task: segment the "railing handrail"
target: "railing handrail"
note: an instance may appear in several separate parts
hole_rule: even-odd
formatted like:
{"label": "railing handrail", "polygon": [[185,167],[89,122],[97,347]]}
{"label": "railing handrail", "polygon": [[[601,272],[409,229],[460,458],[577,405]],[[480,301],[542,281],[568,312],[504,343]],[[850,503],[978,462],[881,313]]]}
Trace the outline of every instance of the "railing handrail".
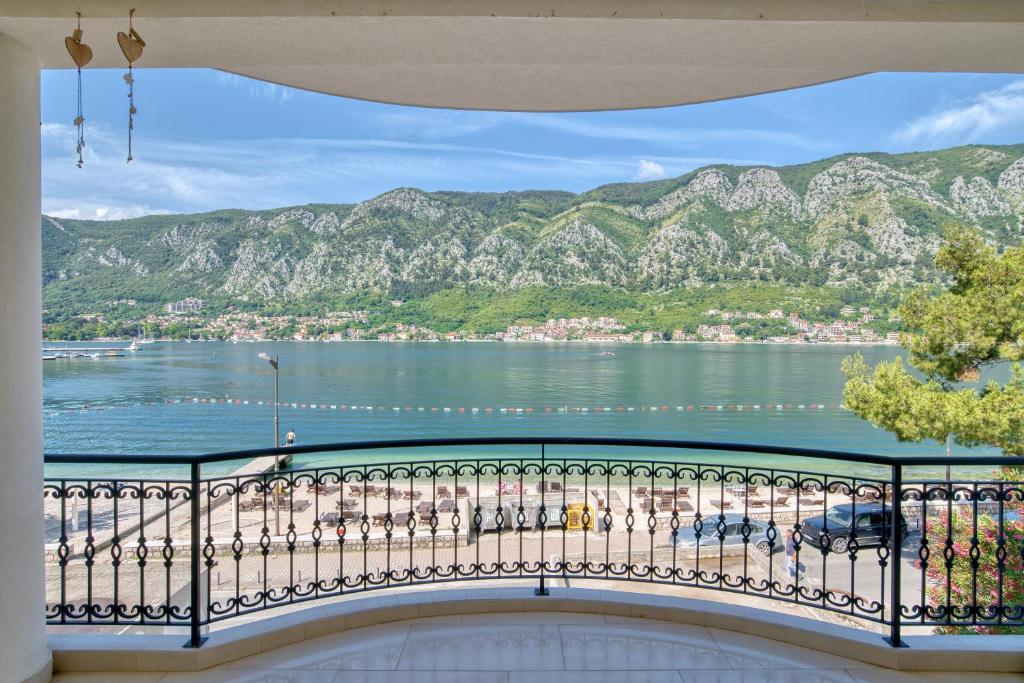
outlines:
{"label": "railing handrail", "polygon": [[[1022,482],[974,482],[961,488],[949,479],[906,479],[905,468],[946,464],[996,466],[1013,462],[1004,456],[921,457],[885,455],[772,445],[689,440],[562,436],[489,436],[477,437],[359,441],[196,454],[48,454],[46,463],[188,465],[189,479],[121,477],[48,476],[42,494],[54,501],[47,518],[61,526],[53,558],[60,569],[59,598],[46,603],[49,623],[121,623],[189,625],[191,648],[203,644],[203,626],[252,612],[345,594],[412,584],[511,577],[540,579],[537,595],[547,595],[545,579],[579,577],[620,581],[639,581],[753,595],[817,608],[888,626],[890,644],[901,647],[901,625],[1022,627],[1024,605],[1003,602],[1003,576],[1016,572],[1017,555],[1007,554],[1004,527],[1022,511]],[[275,473],[267,461],[226,476],[201,476],[204,464],[281,455],[468,447],[538,446],[536,450],[431,457],[415,450],[389,462],[326,463]],[[727,462],[713,453],[769,454],[889,468],[883,475],[810,473],[808,464]],[[549,454],[550,446],[664,449],[648,458],[601,454]],[[953,589],[953,566],[970,567],[973,594],[965,606]],[[172,571],[187,538],[188,585],[172,590]],[[850,505],[846,522],[828,515],[830,498]],[[914,516],[921,536],[916,548],[903,548]],[[702,552],[717,545],[717,568],[701,567]],[[113,601],[94,591],[94,578],[105,584],[113,577]],[[83,582],[87,595],[68,598],[67,581]],[[962,503],[974,526],[954,527]],[[875,546],[876,563],[857,562],[858,553]],[[666,459],[669,449],[696,454],[684,462]],[[220,591],[222,560],[235,590]],[[518,533],[518,550],[501,542],[501,533]],[[869,566],[869,584],[856,580],[857,564]],[[134,541],[136,573],[124,559]],[[819,557],[821,568],[805,578],[806,566]],[[164,588],[152,597],[162,564]],[[85,506],[85,531],[80,530],[80,504]],[[907,584],[903,570],[921,574]],[[978,524],[984,510],[992,522]],[[110,561],[94,571],[97,558]],[[625,562],[611,559],[625,550]]]}
{"label": "railing handrail", "polygon": [[[128,464],[199,465],[268,456],[392,449],[482,446],[606,446],[640,448],[661,448],[739,453],[758,453],[888,466],[930,466],[945,465],[968,466],[996,466],[1008,464],[1006,456],[923,456],[889,455],[763,444],[689,440],[602,437],[545,436],[486,436],[470,437],[414,439],[393,439],[324,443],[275,448],[250,449],[194,454],[138,454],[44,453],[44,462],[48,464]],[[592,461],[624,459],[619,457],[587,456]],[[492,457],[479,457],[472,460],[488,460]]]}

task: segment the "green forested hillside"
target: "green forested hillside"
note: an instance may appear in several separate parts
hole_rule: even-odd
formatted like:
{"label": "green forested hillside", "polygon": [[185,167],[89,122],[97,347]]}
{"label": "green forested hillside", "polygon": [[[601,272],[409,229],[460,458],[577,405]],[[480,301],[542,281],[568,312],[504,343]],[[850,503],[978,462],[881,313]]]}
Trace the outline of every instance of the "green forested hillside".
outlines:
{"label": "green forested hillside", "polygon": [[42,218],[45,320],[52,323],[94,313],[112,321],[134,319],[188,295],[207,299],[214,314],[230,306],[269,313],[310,313],[357,308],[372,311],[377,321],[415,322],[437,328],[488,331],[522,319],[591,314],[614,315],[631,325],[673,329],[707,307],[774,308],[826,313],[846,303],[888,305],[910,286],[937,280],[932,260],[946,224],[974,225],[997,244],[1018,244],[1024,232],[1024,146],[971,146],[914,154],[850,154],[785,168],[709,166],[675,179],[608,185],[578,195],[552,191],[495,193],[425,192],[410,188],[397,189],[356,205],[312,205],[261,211],[225,210],[196,215],[158,216],[107,222]]}

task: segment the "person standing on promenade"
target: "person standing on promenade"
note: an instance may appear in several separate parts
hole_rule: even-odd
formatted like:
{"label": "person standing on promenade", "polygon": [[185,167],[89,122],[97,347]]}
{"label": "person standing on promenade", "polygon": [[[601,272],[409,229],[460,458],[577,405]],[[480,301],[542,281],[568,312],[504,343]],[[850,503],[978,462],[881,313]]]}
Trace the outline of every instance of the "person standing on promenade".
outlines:
{"label": "person standing on promenade", "polygon": [[803,566],[798,561],[794,537],[793,530],[787,529],[785,536],[785,549],[787,560],[787,571],[790,577],[796,579],[800,577],[803,573]]}

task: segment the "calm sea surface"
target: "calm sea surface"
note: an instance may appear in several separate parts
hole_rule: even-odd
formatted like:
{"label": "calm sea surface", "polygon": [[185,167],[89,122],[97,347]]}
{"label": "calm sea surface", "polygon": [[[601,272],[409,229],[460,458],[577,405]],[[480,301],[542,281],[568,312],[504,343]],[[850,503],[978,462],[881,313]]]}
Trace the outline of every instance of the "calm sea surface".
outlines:
{"label": "calm sea surface", "polygon": [[[191,453],[273,446],[273,371],[258,353],[281,355],[281,400],[296,404],[281,409],[281,434],[292,428],[302,443],[381,439],[515,435],[572,435],[720,440],[895,454],[944,454],[944,446],[933,442],[904,444],[840,408],[844,380],[840,368],[841,359],[858,349],[840,346],[709,345],[620,345],[457,343],[186,343],[150,344],[121,358],[57,360],[44,362],[44,432],[46,452]],[[342,456],[304,455],[296,460],[296,466],[385,459],[380,453]],[[860,347],[869,364],[900,355],[897,347]],[[549,455],[624,455],[626,451],[599,452],[549,448]],[[449,451],[434,456],[495,454],[489,452]],[[783,405],[783,410],[753,409],[766,404]],[[50,467],[49,474],[63,473],[63,468]],[[500,452],[530,455],[521,449]],[[193,402],[227,398],[229,402]]]}

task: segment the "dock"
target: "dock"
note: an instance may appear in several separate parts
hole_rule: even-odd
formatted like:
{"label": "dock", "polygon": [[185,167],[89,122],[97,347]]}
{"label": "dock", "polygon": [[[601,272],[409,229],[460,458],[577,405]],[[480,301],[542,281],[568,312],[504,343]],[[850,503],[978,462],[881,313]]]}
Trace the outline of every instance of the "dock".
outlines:
{"label": "dock", "polygon": [[102,353],[132,350],[130,346],[115,346],[111,347],[44,347],[41,351],[45,354],[72,353]]}

